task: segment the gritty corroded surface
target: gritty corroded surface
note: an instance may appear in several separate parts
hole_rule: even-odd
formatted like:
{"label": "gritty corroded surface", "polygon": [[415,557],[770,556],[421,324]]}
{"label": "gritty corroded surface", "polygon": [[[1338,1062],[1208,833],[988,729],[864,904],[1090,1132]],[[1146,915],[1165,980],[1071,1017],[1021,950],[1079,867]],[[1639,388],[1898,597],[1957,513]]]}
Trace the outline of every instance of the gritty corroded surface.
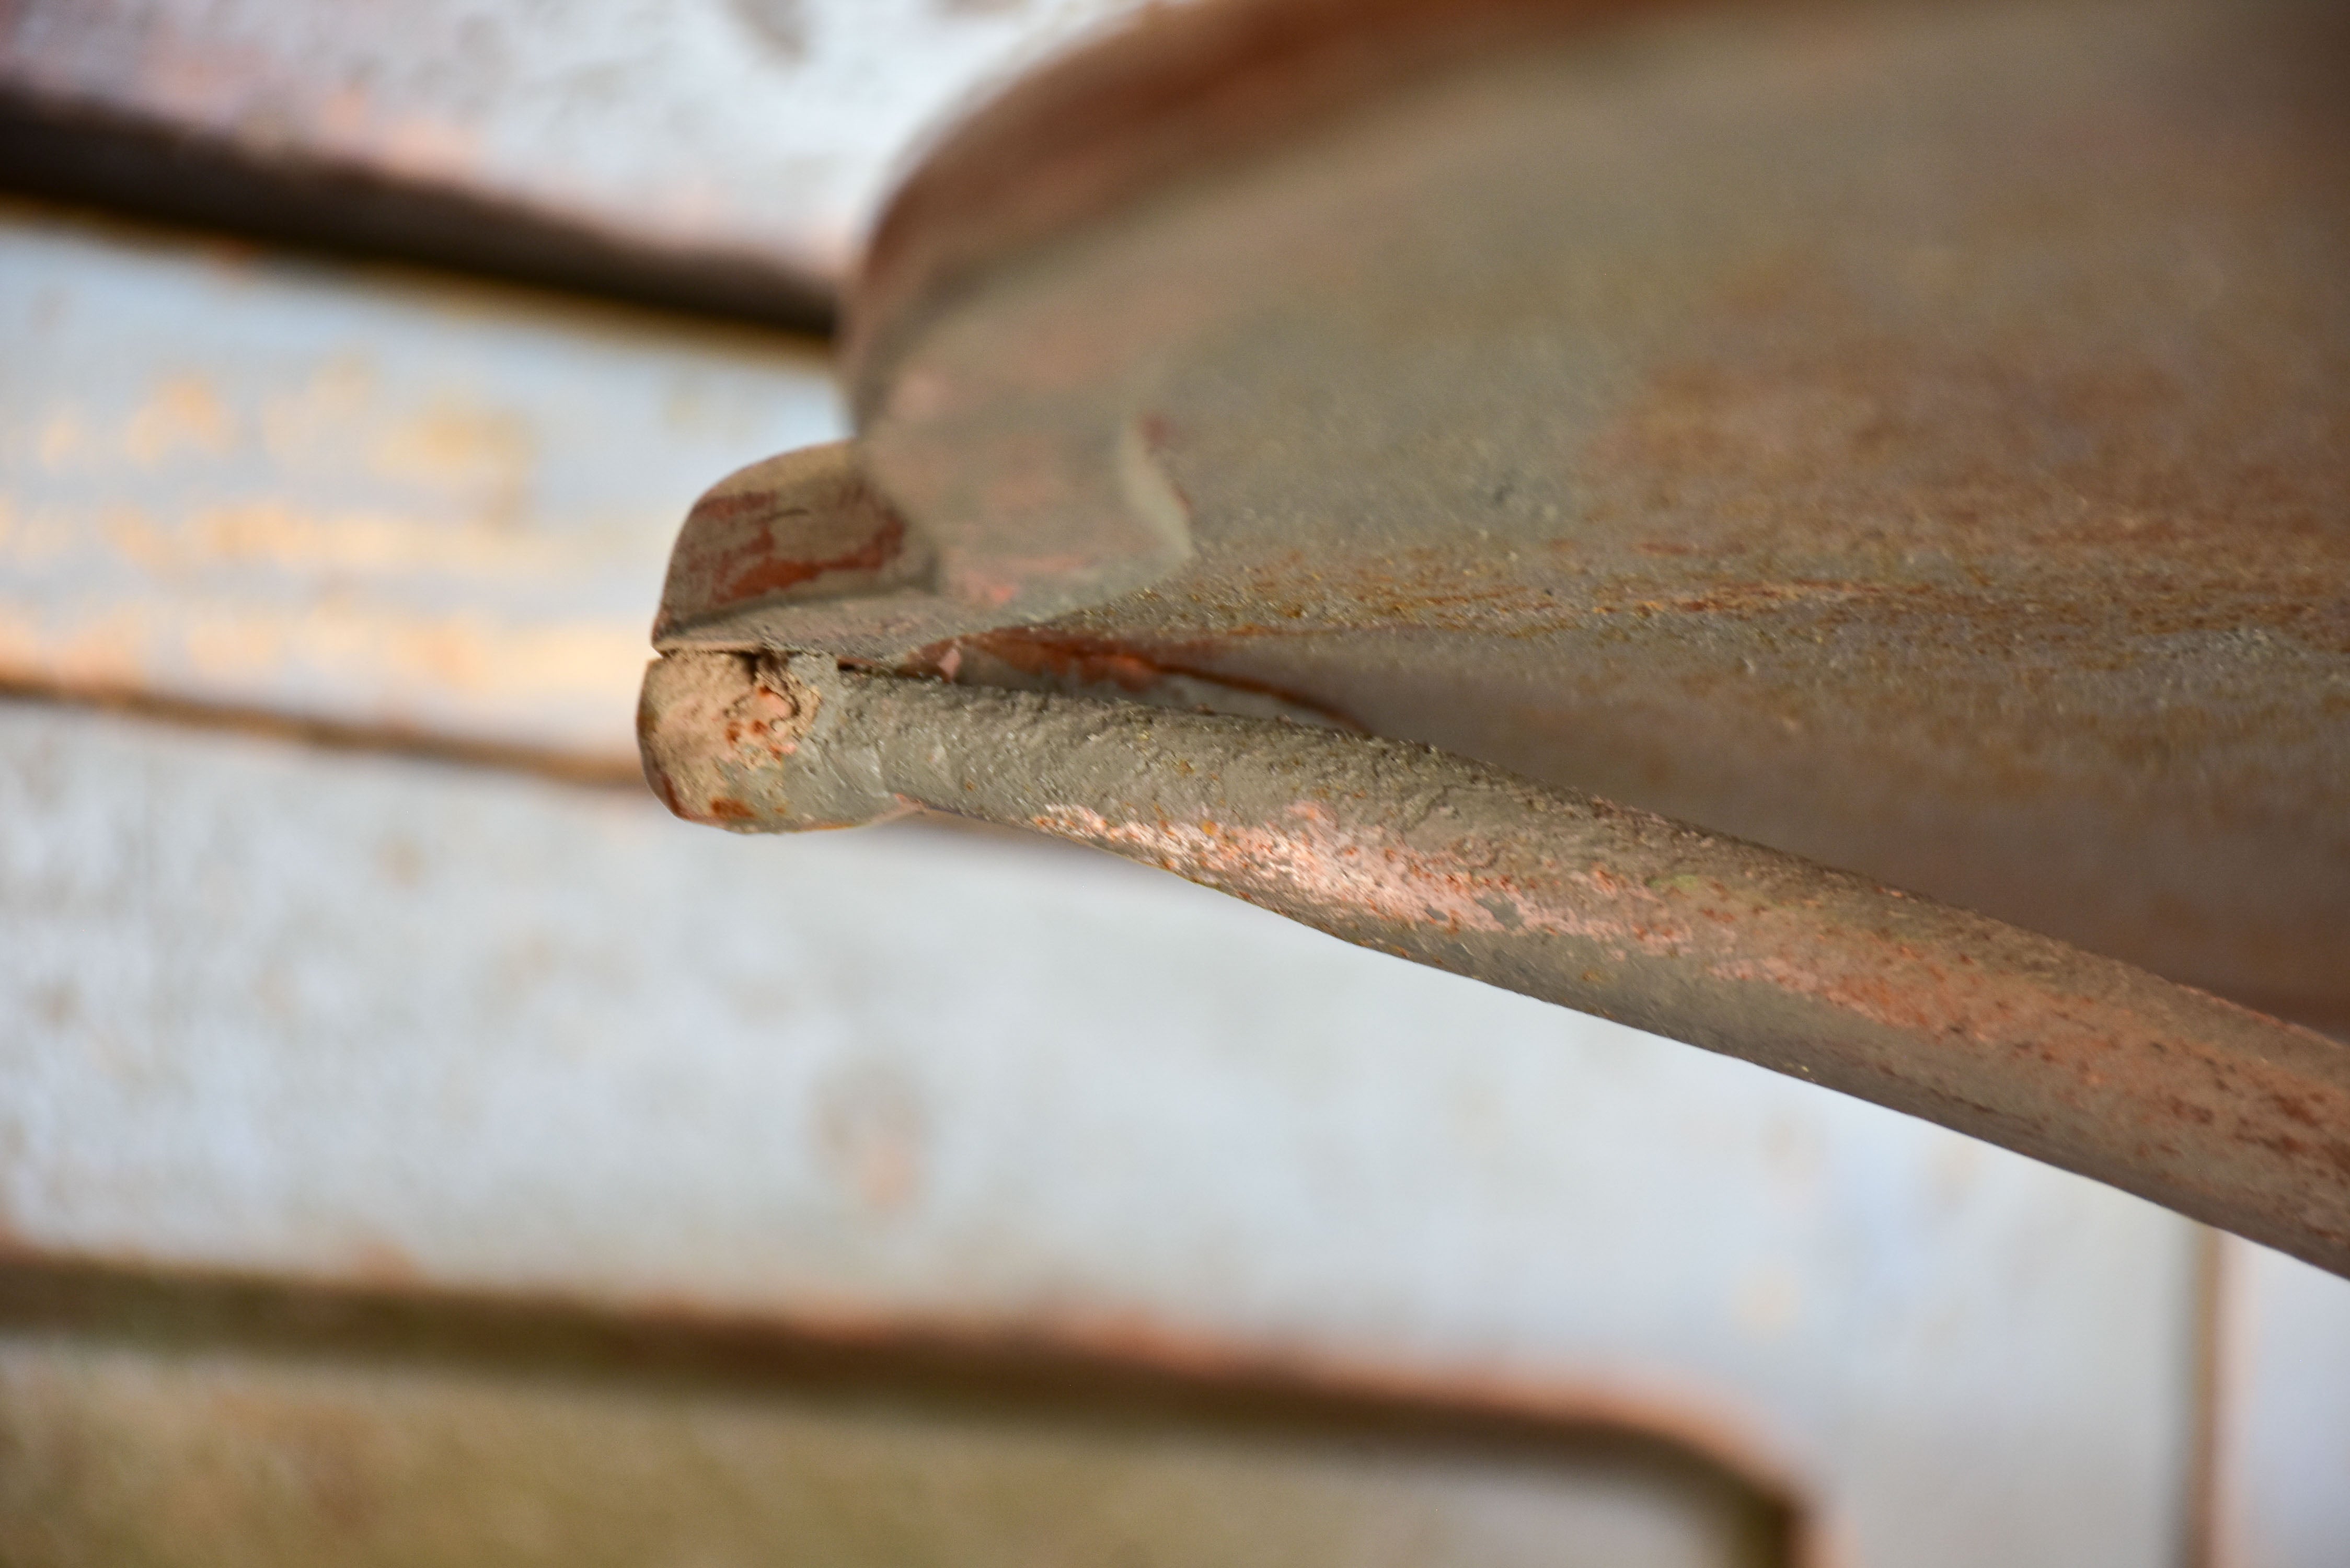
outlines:
{"label": "gritty corroded surface", "polygon": [[[907,183],[849,306],[861,462],[912,531],[941,541],[940,614],[899,621],[784,599],[701,628],[703,647],[811,648],[1000,685],[988,665],[1237,689],[1870,875],[2281,1012],[2350,1025],[2350,130],[2341,90],[2350,28],[2325,0],[1690,7],[1292,3],[1211,6],[1073,58],[972,120]],[[1180,505],[1190,548],[1154,558],[1153,497]],[[1519,47],[1478,41],[1498,8],[1549,29]],[[1406,88],[1385,77],[1442,57],[1458,67]],[[1306,113],[1338,73],[1354,110]]]}
{"label": "gritty corroded surface", "polygon": [[1592,797],[1543,787],[1424,746],[1294,724],[842,671],[827,657],[684,653],[657,664],[647,682],[642,733],[654,785],[684,816],[746,831],[838,826],[920,807],[1041,830],[1156,865],[1358,943],[1728,1053],[1934,1120],[2097,1178],[2335,1270],[2350,1270],[2350,1047],[2063,943],[1773,851]]}

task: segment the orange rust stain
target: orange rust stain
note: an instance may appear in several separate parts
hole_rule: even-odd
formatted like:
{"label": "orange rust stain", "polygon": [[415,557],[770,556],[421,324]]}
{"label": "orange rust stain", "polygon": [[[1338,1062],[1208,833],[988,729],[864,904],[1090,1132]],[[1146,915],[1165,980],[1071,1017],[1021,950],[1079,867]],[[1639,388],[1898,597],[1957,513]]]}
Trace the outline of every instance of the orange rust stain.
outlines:
{"label": "orange rust stain", "polygon": [[1174,671],[1149,658],[1110,640],[1067,634],[1047,634],[1015,629],[976,636],[962,640],[1024,673],[1089,685],[1107,684],[1133,693],[1146,691]]}
{"label": "orange rust stain", "polygon": [[[1828,917],[1824,922],[1773,909],[1753,923],[1708,908],[1712,919],[1692,927],[1672,919],[1673,900],[1607,870],[1530,879],[1492,870],[1471,845],[1449,852],[1409,848],[1378,832],[1347,828],[1317,802],[1298,800],[1276,821],[1243,826],[1211,821],[1113,821],[1085,806],[1050,805],[1031,820],[1047,832],[1129,852],[1209,886],[1278,888],[1285,903],[1301,903],[1356,920],[1455,938],[1468,933],[1583,939],[1615,955],[1695,961],[1719,981],[1761,984],[1816,1001],[1886,1027],[1945,1037],[1964,1054],[2034,1055],[2055,1077],[2038,1091],[2075,1107],[2119,1094],[2140,1104],[2140,1116],[2210,1127],[2218,1108],[2158,1098],[2161,1074],[2146,1083],[2131,1056],[2184,1044],[2162,1019],[2066,994],[2030,977],[1927,962],[1910,944]],[[2350,1141],[2282,1136],[2270,1127],[2247,1127],[2240,1137],[2297,1161],[2325,1161],[2350,1172]],[[2313,1127],[2333,1125],[2335,1116],[2280,1087],[2269,1096],[2287,1120]],[[1575,897],[1575,883],[1590,888],[1603,907]],[[2224,1084],[2215,1086],[2221,1100],[2237,1098]]]}
{"label": "orange rust stain", "polygon": [[712,820],[746,822],[756,819],[758,814],[751,807],[730,797],[712,797],[706,807],[706,815]]}
{"label": "orange rust stain", "polygon": [[785,590],[835,572],[881,571],[903,551],[906,528],[901,521],[892,516],[868,539],[854,548],[833,556],[816,560],[760,556],[737,570],[719,587],[713,603],[720,605],[733,604]]}
{"label": "orange rust stain", "polygon": [[687,815],[672,781],[665,771],[655,768],[648,768],[649,780],[657,795],[662,803],[674,815],[682,816]]}
{"label": "orange rust stain", "polygon": [[1139,695],[1174,677],[1264,698],[1318,715],[1344,728],[1363,727],[1327,704],[1272,683],[1219,672],[1206,667],[1203,657],[1220,645],[1215,639],[1170,647],[1130,644],[1116,639],[1041,628],[1011,628],[960,638],[922,649],[905,663],[904,671],[954,680],[967,650],[990,656],[1024,675],[1075,686],[1110,686]]}
{"label": "orange rust stain", "polygon": [[1575,937],[1622,947],[1627,942],[1667,956],[1678,953],[1689,934],[1675,925],[1637,923],[1540,898],[1515,878],[1466,864],[1456,856],[1408,849],[1373,836],[1358,836],[1337,826],[1325,807],[1300,801],[1288,809],[1289,823],[1255,828],[1178,823],[1114,823],[1084,806],[1049,806],[1032,820],[1044,830],[1089,842],[1139,849],[1188,876],[1214,884],[1228,877],[1272,880],[1326,909],[1451,934],[1515,932]]}
{"label": "orange rust stain", "polygon": [[2304,1099],[2294,1096],[2280,1094],[2272,1096],[2272,1101],[2280,1114],[2303,1126],[2314,1128],[2320,1125],[2319,1117],[2311,1110]]}
{"label": "orange rust stain", "polygon": [[718,494],[707,494],[696,502],[692,509],[695,521],[732,522],[764,516],[772,512],[780,516],[805,515],[807,509],[796,508],[776,513],[776,492],[770,490],[754,489]]}

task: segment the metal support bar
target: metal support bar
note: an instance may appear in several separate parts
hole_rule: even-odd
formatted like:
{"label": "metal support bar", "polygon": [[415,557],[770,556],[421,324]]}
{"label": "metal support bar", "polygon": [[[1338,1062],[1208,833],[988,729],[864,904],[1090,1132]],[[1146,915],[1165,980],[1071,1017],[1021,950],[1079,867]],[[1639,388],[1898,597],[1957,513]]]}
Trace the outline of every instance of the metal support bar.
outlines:
{"label": "metal support bar", "polygon": [[1286,723],[845,671],[829,656],[673,653],[649,670],[639,722],[650,783],[679,815],[745,832],[856,825],[920,808],[1042,831],[1163,867],[1351,941],[1759,1063],[2048,1160],[2347,1274],[2350,1263],[2350,1047],[2050,939],[1765,848],[1565,790],[1546,788],[1423,745]]}

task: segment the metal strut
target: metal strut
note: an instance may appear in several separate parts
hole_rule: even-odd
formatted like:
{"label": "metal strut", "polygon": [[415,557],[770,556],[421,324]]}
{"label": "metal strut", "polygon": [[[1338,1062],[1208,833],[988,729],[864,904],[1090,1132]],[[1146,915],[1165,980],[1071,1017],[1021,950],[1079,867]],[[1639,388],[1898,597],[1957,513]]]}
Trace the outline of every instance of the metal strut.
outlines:
{"label": "metal strut", "polygon": [[846,670],[830,656],[681,651],[650,667],[639,721],[650,782],[675,812],[690,819],[750,833],[848,826],[923,809],[1041,831],[1159,867],[1358,944],[1688,1042],[1912,1114],[2103,1181],[2350,1275],[2350,1047],[2063,942],[1746,842],[1518,777],[1424,745],[1284,722]]}

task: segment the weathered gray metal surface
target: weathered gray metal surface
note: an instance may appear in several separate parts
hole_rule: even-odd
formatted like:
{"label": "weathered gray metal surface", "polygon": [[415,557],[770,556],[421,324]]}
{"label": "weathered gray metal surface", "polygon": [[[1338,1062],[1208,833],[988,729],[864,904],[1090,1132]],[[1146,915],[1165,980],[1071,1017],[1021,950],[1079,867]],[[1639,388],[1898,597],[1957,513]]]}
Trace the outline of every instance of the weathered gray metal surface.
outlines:
{"label": "weathered gray metal surface", "polygon": [[413,1292],[568,1301],[600,1312],[773,1324],[821,1333],[1055,1343],[1145,1365],[1264,1369],[1547,1410],[1598,1409],[1693,1438],[1788,1481],[1853,1563],[1945,1568],[2003,1560],[2139,1567],[2176,1550],[2193,1445],[2196,1230],[2153,1207],[1952,1134],[1732,1062],[1367,952],[1113,858],[921,827],[742,841],[676,825],[652,801],[469,769],[170,729],[47,706],[0,711],[0,1210],[15,1255]]}
{"label": "weathered gray metal surface", "polygon": [[1147,686],[1152,671],[1280,693],[1362,724],[1843,866],[2306,1017],[2350,1009],[2350,643],[2345,640],[2350,257],[2337,6],[2166,3],[1714,10],[1536,47],[1175,181],[1140,109],[1118,119],[1071,85],[1148,72],[1154,33],[1081,57],[981,119],[910,184],[856,296],[862,468],[937,563],[931,616],[840,637],[851,604],[744,608],[671,633],[675,644],[827,648],[918,670],[979,656],[1045,681]]}
{"label": "weathered gray metal surface", "polygon": [[937,115],[1018,65],[1135,4],[1135,0],[1032,0],[1013,5],[932,0],[686,0],[650,7],[626,0],[416,0],[393,7],[278,0],[18,0],[0,11],[0,140],[12,182],[31,179],[188,219],[238,224],[764,315],[818,309],[845,273],[892,167]]}
{"label": "weathered gray metal surface", "polygon": [[[2350,42],[2339,8],[2304,3],[1698,8],[1665,26],[1594,5],[1380,6],[1367,32],[1309,3],[1194,8],[1075,57],[974,119],[900,193],[854,298],[860,507],[840,525],[916,568],[883,586],[849,572],[827,594],[796,472],[754,469],[712,492],[681,539],[660,640],[671,649],[819,649],[908,676],[1095,691],[1127,714],[1065,722],[1113,753],[1160,706],[1264,702],[1453,752],[1980,909],[2188,981],[2324,1020],[2350,1007],[2350,130],[2335,84]],[[1430,798],[1499,791],[1393,750],[1282,733],[1123,770],[1087,799],[1036,708],[1006,703],[1004,748],[965,728],[941,740],[980,815],[1046,825],[1071,809],[1139,811],[1096,834],[1358,940],[1755,1055],[2127,1185],[2338,1270],[2350,1266],[2350,1048],[1887,893],[1863,917],[1831,873],[1786,873],[1887,958],[1867,962],[1826,927],[1674,906],[1648,879],[1583,877],[1587,810],[1481,826],[1503,877],[1552,888],[1574,940],[1447,903],[1436,883],[1478,877],[1440,856],[1409,892],[1321,865],[1291,818],[1323,791],[1388,871],[1415,850]],[[1405,91],[1352,63],[1454,34],[1469,63]],[[674,781],[750,738],[685,721],[652,769]],[[918,728],[871,783],[946,810]],[[1646,947],[1659,977],[1620,990],[1609,944]],[[1351,115],[1298,118],[1274,88],[1331,99],[1357,98]],[[1151,838],[1150,811],[1217,842],[1182,853]],[[712,788],[767,826],[794,826],[790,809]],[[1242,753],[1283,757],[1295,791],[1247,774]],[[903,687],[908,722],[954,705]],[[1877,1032],[1858,1047],[1814,1006]]]}
{"label": "weathered gray metal surface", "polygon": [[840,416],[822,344],[754,328],[718,330],[638,313],[403,274],[319,265],[157,232],[104,227],[17,206],[0,213],[0,682],[47,689],[194,701],[437,742],[536,753],[596,770],[633,771],[629,721],[660,565],[676,515],[717,468],[837,431]]}
{"label": "weathered gray metal surface", "polygon": [[1357,943],[1746,1058],[2044,1158],[2350,1275],[2350,1051],[2335,1041],[2064,944],[1762,848],[1579,794],[1543,788],[1429,748],[1284,722],[842,670],[832,657],[681,652],[648,671],[641,721],[649,779],[681,817],[736,830],[774,832],[855,826],[924,808],[1050,834],[1165,868]]}

